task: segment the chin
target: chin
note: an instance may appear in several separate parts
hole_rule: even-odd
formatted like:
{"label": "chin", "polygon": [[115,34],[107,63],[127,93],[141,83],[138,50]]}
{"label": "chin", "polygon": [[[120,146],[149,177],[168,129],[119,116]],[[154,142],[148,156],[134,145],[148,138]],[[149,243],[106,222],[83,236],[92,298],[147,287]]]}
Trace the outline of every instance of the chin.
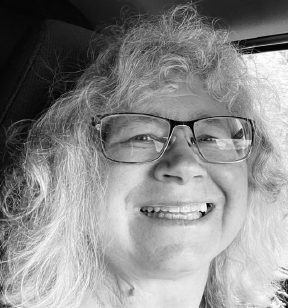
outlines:
{"label": "chin", "polygon": [[205,252],[204,253],[204,248],[200,249],[199,247],[192,249],[187,250],[188,247],[180,249],[179,244],[177,250],[168,247],[160,253],[151,253],[151,255],[144,259],[142,254],[141,262],[138,263],[144,270],[149,276],[155,276],[156,278],[171,279],[180,278],[190,274],[198,270],[205,268],[209,268],[211,262],[215,256],[211,254],[211,249]]}

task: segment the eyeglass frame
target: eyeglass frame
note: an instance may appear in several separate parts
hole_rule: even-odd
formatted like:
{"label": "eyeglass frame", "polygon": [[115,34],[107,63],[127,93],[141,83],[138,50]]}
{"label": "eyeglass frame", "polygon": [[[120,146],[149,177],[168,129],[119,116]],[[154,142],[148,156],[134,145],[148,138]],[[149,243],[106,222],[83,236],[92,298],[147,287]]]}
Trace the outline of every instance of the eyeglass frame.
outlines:
{"label": "eyeglass frame", "polygon": [[[143,113],[123,112],[113,113],[98,115],[96,117],[92,117],[92,126],[94,126],[99,133],[100,137],[101,145],[101,150],[105,158],[113,162],[119,163],[130,164],[142,164],[154,162],[161,158],[164,154],[169,145],[175,127],[181,126],[185,126],[189,127],[192,133],[193,137],[191,141],[197,148],[200,157],[206,162],[216,164],[228,164],[237,163],[248,159],[251,154],[253,146],[254,141],[255,127],[255,121],[251,119],[237,116],[210,116],[188,121],[178,121],[171,119],[163,117],[150,114]],[[164,120],[168,122],[170,126],[170,130],[165,144],[160,152],[158,157],[152,160],[141,162],[127,162],[123,161],[115,160],[111,158],[106,155],[103,143],[103,139],[101,135],[101,121],[106,118],[110,116],[114,116],[116,115],[140,115],[147,116]],[[244,120],[250,123],[251,131],[251,143],[249,151],[243,158],[234,161],[228,162],[213,162],[206,159],[199,148],[198,143],[195,137],[194,126],[195,123],[202,120],[214,119],[215,118],[232,118],[237,119]]]}

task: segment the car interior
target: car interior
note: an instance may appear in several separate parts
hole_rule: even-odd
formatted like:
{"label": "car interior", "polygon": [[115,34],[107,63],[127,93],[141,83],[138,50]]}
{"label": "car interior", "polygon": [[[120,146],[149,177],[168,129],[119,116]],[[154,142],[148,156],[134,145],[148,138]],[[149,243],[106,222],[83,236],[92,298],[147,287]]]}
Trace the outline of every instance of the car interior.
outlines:
{"label": "car interior", "polygon": [[[107,0],[103,1],[87,0],[2,0],[0,4],[0,33],[2,42],[0,52],[0,171],[6,164],[6,143],[7,128],[13,123],[24,120],[35,119],[59,96],[73,86],[74,82],[89,62],[89,47],[93,41],[97,41],[97,29],[105,24],[114,24],[124,11],[128,11],[134,14],[156,14],[174,5],[186,2],[182,0]],[[229,39],[239,45],[250,54],[278,50],[286,50],[288,46],[288,5],[287,0],[270,1],[266,0],[204,0],[195,2],[199,13],[217,21],[215,26],[230,30]]]}
{"label": "car interior", "polygon": [[[124,11],[128,11],[134,14],[143,14],[154,15],[177,4],[186,3],[186,0],[61,0],[0,0],[0,36],[1,40],[0,59],[0,175],[8,162],[6,143],[8,126],[16,122],[26,120],[31,121],[35,119],[59,96],[73,87],[77,78],[90,62],[89,48],[97,39],[97,29],[106,24],[114,24]],[[227,29],[230,33],[229,38],[232,42],[239,45],[249,55],[261,55],[271,52],[279,52],[285,65],[288,61],[288,0],[202,0],[195,2],[200,14],[216,20],[216,27]],[[287,86],[282,89],[284,98],[281,102],[282,111],[280,120],[288,125],[288,104],[284,96],[288,97],[288,75],[274,76],[276,82],[280,78]],[[288,134],[282,132],[282,143],[288,142]],[[283,75],[288,71],[288,67],[283,66]],[[26,138],[24,133],[18,138]],[[283,144],[283,152],[287,145]],[[286,288],[288,292],[288,282]]]}

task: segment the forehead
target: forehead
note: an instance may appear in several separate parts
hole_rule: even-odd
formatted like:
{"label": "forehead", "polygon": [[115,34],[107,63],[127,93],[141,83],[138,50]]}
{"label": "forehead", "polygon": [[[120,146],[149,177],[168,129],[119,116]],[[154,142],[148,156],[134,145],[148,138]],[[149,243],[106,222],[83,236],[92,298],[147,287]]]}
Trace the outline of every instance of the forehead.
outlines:
{"label": "forehead", "polygon": [[231,115],[227,107],[222,103],[220,103],[210,97],[200,81],[196,80],[193,84],[189,84],[185,81],[179,82],[172,87],[170,91],[154,94],[149,101],[138,105],[133,108],[132,112],[139,112],[151,114],[173,119],[186,121],[209,116]]}

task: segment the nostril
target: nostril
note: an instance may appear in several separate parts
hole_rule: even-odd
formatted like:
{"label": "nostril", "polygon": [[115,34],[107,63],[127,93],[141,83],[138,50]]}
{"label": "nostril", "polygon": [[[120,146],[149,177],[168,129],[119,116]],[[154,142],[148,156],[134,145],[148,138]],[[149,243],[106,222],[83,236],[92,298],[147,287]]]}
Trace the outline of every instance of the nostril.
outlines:
{"label": "nostril", "polygon": [[184,178],[184,180],[183,181],[183,177],[175,175],[171,175],[165,174],[164,176],[163,174],[163,178],[162,180],[167,183],[172,182],[170,183],[174,182],[179,184],[182,185],[186,183]]}

